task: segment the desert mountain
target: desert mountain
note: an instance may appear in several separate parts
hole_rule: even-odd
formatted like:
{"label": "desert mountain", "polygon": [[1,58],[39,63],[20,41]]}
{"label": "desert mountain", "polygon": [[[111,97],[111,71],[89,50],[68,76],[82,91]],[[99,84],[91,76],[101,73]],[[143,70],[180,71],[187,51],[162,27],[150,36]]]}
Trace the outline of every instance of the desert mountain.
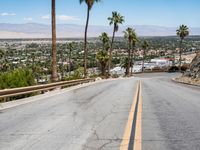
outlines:
{"label": "desert mountain", "polygon": [[[0,23],[0,37],[1,39],[10,38],[50,38],[51,36],[51,27],[50,25],[34,23],[18,24],[17,24]],[[136,32],[139,36],[171,36],[175,35],[176,31],[176,28],[174,27],[151,26],[149,25],[133,25],[135,26],[130,26],[134,28],[135,28]],[[57,37],[83,37],[84,31],[84,25],[68,24],[58,24],[57,27]],[[112,27],[108,26],[102,26],[90,25],[88,32],[88,36],[91,37],[95,37],[99,36],[102,32],[106,32],[112,35]],[[190,28],[190,31],[191,35],[200,35],[200,28]],[[126,26],[121,26],[119,31],[116,36],[123,36],[123,31],[128,27]]]}

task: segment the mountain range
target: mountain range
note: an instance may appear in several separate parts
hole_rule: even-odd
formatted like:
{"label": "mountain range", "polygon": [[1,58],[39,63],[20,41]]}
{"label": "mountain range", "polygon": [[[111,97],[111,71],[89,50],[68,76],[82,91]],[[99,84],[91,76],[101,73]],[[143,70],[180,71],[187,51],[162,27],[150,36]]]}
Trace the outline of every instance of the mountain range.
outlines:
{"label": "mountain range", "polygon": [[[18,24],[0,23],[0,39],[19,38],[50,38],[51,36],[51,25],[50,25],[35,23]],[[132,25],[134,26],[129,26],[134,28],[138,36],[172,36],[176,35],[176,31],[177,27],[168,27],[149,25]],[[60,38],[76,38],[83,37],[84,33],[84,25],[68,24],[58,24],[57,27],[57,37]],[[104,26],[90,25],[88,31],[88,37],[98,37],[102,32],[106,32],[110,35],[112,35],[112,30],[113,30],[111,26]],[[198,28],[190,28],[190,35],[200,35],[200,27]],[[117,36],[123,36],[123,32],[128,26],[120,26],[120,28],[116,35]]]}

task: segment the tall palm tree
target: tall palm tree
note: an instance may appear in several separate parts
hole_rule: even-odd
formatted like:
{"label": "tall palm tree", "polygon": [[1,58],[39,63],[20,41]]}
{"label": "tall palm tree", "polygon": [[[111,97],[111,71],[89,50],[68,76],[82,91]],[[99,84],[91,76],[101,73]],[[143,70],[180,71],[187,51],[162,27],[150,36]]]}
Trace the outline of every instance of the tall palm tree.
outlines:
{"label": "tall palm tree", "polygon": [[101,40],[103,44],[103,50],[109,51],[108,50],[110,47],[109,42],[109,38],[107,33],[103,32],[99,37],[100,41]]}
{"label": "tall palm tree", "polygon": [[58,81],[57,70],[56,53],[57,55],[56,48],[56,11],[55,4],[56,6],[55,1],[56,0],[52,0],[52,11],[51,9],[52,13],[52,74],[51,78],[52,82],[54,82]]}
{"label": "tall palm tree", "polygon": [[180,38],[180,44],[179,59],[179,71],[181,71],[181,64],[182,56],[182,52],[183,48],[182,50],[182,44],[185,37],[189,35],[189,28],[185,25],[181,25],[180,24],[179,29],[176,30],[177,37],[178,35]]}
{"label": "tall palm tree", "polygon": [[[133,65],[135,62],[135,51],[136,43],[139,41],[135,32],[135,30],[133,30],[132,35],[132,47],[131,60],[131,65],[132,63],[131,70],[131,75],[133,72]],[[134,63],[133,61],[134,58]]]}
{"label": "tall palm tree", "polygon": [[131,58],[131,50],[132,44],[133,34],[134,30],[132,28],[128,27],[126,30],[125,32],[124,30],[124,37],[128,42],[128,63],[126,69],[126,75],[130,76],[130,72],[131,60],[130,62]]}
{"label": "tall palm tree", "polygon": [[84,77],[87,77],[87,57],[88,53],[87,46],[87,34],[89,21],[90,15],[90,10],[91,10],[94,3],[97,2],[95,3],[102,1],[100,0],[79,0],[81,5],[84,1],[86,3],[87,7],[87,16],[85,28],[84,41]]}
{"label": "tall palm tree", "polygon": [[145,40],[142,45],[143,51],[143,56],[142,69],[142,73],[144,70],[144,63],[146,55],[146,51],[149,46],[148,42]]}
{"label": "tall palm tree", "polygon": [[118,12],[114,11],[113,13],[112,11],[112,17],[108,17],[108,20],[111,22],[108,24],[113,25],[114,25],[112,38],[110,51],[109,52],[109,59],[108,70],[109,75],[110,73],[111,64],[112,56],[113,44],[114,42],[115,34],[118,30],[119,28],[119,24],[122,24],[124,21],[124,16],[121,16]]}

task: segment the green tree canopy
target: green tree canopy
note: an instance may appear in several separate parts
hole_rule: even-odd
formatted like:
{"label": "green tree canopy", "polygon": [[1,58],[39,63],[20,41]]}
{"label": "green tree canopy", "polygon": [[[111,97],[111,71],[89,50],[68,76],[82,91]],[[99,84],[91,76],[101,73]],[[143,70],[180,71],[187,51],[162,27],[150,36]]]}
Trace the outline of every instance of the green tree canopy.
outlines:
{"label": "green tree canopy", "polygon": [[180,24],[179,29],[176,30],[176,32],[177,36],[178,36],[183,40],[185,37],[189,35],[189,28],[185,25],[181,25]]}

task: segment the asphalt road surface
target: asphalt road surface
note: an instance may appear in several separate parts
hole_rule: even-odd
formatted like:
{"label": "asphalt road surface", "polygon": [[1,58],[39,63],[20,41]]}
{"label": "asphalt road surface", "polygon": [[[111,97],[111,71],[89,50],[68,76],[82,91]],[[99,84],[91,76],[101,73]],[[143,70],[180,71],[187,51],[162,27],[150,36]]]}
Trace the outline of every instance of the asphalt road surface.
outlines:
{"label": "asphalt road surface", "polygon": [[[174,74],[160,73],[162,74],[152,74],[138,75],[133,78],[120,79],[100,82],[88,86],[70,90],[64,90],[59,93],[41,96],[41,99],[30,103],[0,111],[0,150],[114,150],[123,149],[122,144],[124,140],[128,140],[128,149],[130,149],[130,144],[138,140],[124,139],[126,134],[133,131],[136,134],[141,125],[141,135],[137,134],[141,138],[141,146],[143,150],[200,150],[200,88],[177,84],[171,81],[171,77],[178,76]],[[134,124],[134,118],[130,119],[132,113],[134,117],[138,115],[137,119],[141,119],[141,123]],[[137,90],[141,88],[140,97],[137,104]],[[141,87],[137,86],[139,81],[141,81]],[[138,107],[133,107],[134,102]],[[126,124],[131,123],[131,128]],[[141,114],[139,106],[141,103]],[[139,112],[135,114],[133,112]]]}

